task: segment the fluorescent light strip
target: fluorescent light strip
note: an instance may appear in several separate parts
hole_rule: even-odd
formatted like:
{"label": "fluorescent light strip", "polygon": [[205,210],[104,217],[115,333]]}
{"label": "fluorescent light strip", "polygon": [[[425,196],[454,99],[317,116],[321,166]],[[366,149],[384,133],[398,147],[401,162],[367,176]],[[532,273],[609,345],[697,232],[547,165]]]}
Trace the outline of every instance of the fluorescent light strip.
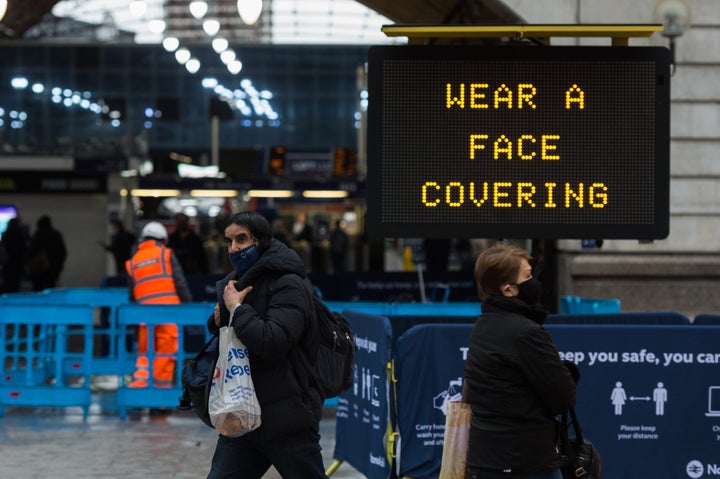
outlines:
{"label": "fluorescent light strip", "polygon": [[238,192],[235,190],[191,190],[190,195],[194,197],[226,197],[228,198],[237,196]]}
{"label": "fluorescent light strip", "polygon": [[174,189],[132,189],[130,193],[133,196],[138,197],[173,197],[178,196],[181,194],[180,190]]}
{"label": "fluorescent light strip", "polygon": [[293,191],[289,190],[249,190],[247,194],[251,197],[274,198],[288,198],[293,196]]}
{"label": "fluorescent light strip", "polygon": [[348,196],[348,192],[344,191],[336,190],[305,190],[302,194],[303,197],[308,198],[344,198]]}

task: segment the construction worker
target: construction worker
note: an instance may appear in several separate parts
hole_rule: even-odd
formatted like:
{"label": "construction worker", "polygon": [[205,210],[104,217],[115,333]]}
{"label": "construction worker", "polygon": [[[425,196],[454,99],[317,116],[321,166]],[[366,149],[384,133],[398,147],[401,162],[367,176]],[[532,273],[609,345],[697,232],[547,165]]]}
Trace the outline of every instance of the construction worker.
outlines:
{"label": "construction worker", "polygon": [[[126,263],[126,268],[129,279],[130,299],[141,304],[176,304],[193,301],[181,266],[172,250],[166,246],[168,239],[168,232],[161,223],[153,221],[146,224],[142,230],[137,251]],[[173,387],[176,359],[165,355],[176,354],[178,347],[178,327],[174,324],[159,324],[154,327],[154,351],[161,356],[155,358],[153,362],[153,382],[155,387]],[[138,357],[136,361],[136,369],[129,387],[136,388],[147,387],[149,380],[149,362],[147,357],[148,337],[148,327],[141,323],[138,332]]]}

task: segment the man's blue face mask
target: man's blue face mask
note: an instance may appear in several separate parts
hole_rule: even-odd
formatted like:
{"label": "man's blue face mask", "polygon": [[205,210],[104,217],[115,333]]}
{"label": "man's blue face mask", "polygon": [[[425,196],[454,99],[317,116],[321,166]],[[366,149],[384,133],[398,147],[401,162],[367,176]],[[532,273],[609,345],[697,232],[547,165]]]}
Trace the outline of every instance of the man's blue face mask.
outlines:
{"label": "man's blue face mask", "polygon": [[239,272],[245,272],[257,261],[260,256],[260,253],[257,247],[253,244],[235,253],[229,253],[229,259],[235,270]]}

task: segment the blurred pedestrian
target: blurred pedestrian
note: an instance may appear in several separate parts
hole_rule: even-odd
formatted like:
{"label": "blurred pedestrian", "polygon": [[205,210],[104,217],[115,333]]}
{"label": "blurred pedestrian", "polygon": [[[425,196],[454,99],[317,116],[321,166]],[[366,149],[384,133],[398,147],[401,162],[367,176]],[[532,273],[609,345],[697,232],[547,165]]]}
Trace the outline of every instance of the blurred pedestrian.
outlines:
{"label": "blurred pedestrian", "polygon": [[274,238],[280,241],[287,246],[291,248],[291,240],[283,219],[281,218],[276,218],[272,223],[272,233]]}
{"label": "blurred pedestrian", "polygon": [[329,237],[331,261],[334,274],[340,273],[345,270],[345,264],[348,248],[348,236],[344,228],[344,220],[338,219],[335,223],[334,229],[330,233]]}
{"label": "blurred pedestrian", "polygon": [[0,243],[5,255],[5,260],[2,267],[3,283],[0,287],[0,292],[5,293],[20,292],[20,284],[23,276],[26,254],[28,250],[29,239],[18,216],[9,220],[7,228],[3,234]]}
{"label": "blurred pedestrian", "polygon": [[206,253],[201,237],[194,231],[190,227],[189,217],[183,213],[178,213],[175,217],[175,230],[169,236],[167,246],[173,250],[182,267],[185,274],[204,274],[208,273],[208,266]]}
{"label": "blurred pedestrian", "polygon": [[292,227],[292,249],[299,255],[305,266],[306,272],[310,272],[312,269],[312,260],[313,228],[308,222],[307,215],[303,212],[299,212]]}
{"label": "blurred pedestrian", "polygon": [[112,230],[110,243],[109,244],[104,241],[98,241],[104,249],[112,254],[115,264],[115,275],[126,275],[125,262],[132,256],[133,248],[136,242],[136,236],[132,233],[126,230],[122,222],[116,218],[110,221]]}
{"label": "blurred pedestrian", "polygon": [[26,267],[27,274],[32,283],[33,291],[41,291],[48,288],[54,288],[57,284],[60,275],[63,270],[67,255],[67,251],[63,236],[60,232],[53,227],[49,216],[43,215],[37,220],[36,229],[32,237]]}
{"label": "blurred pedestrian", "polygon": [[214,224],[204,243],[207,259],[207,263],[209,266],[209,273],[215,275],[224,275],[232,269],[228,257],[222,227]]}
{"label": "blurred pedestrian", "polygon": [[310,245],[313,241],[313,228],[308,222],[307,216],[304,212],[300,212],[297,216],[296,220],[293,225],[293,241],[298,242],[306,242]]}

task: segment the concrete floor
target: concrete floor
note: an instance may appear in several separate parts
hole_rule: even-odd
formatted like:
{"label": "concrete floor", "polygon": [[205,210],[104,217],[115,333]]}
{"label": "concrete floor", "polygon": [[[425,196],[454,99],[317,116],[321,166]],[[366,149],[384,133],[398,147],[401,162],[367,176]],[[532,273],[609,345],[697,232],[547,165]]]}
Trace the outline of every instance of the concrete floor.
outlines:
{"label": "concrete floor", "polygon": [[[103,405],[107,394],[95,394],[87,422],[83,422],[81,408],[6,408],[6,415],[0,419],[0,478],[27,479],[51,477],[55,479],[197,479],[206,477],[217,438],[217,432],[203,424],[192,411],[175,411],[166,418],[151,418],[146,414],[141,417],[120,421],[117,415],[107,413]],[[335,447],[335,428],[334,409],[328,408],[320,425],[321,443],[326,469],[333,463],[332,455]],[[335,479],[359,479],[365,477],[348,464],[341,464],[331,477]],[[262,479],[278,479],[282,477],[272,468]]]}

